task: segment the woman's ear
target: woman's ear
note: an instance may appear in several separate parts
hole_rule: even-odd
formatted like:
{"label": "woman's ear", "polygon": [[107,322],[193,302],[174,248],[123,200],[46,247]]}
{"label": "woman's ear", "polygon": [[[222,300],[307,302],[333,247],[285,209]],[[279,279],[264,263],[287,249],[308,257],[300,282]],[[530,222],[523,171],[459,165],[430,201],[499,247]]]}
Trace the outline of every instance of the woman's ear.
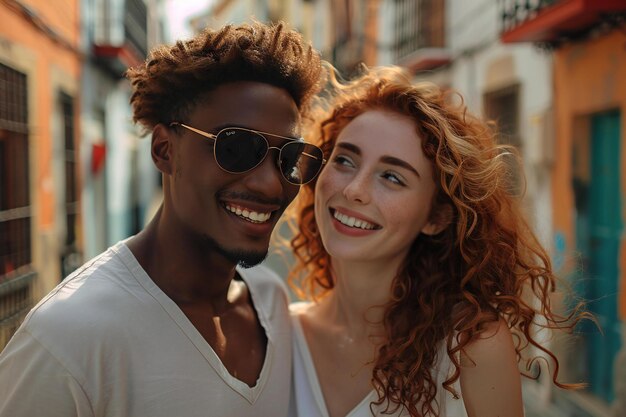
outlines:
{"label": "woman's ear", "polygon": [[153,128],[151,143],[151,155],[154,163],[158,170],[165,174],[170,174],[173,172],[173,168],[172,164],[174,159],[173,156],[173,131],[162,124],[158,124]]}
{"label": "woman's ear", "polygon": [[422,228],[421,232],[427,235],[432,236],[436,235],[442,232],[452,222],[453,212],[452,206],[448,203],[444,203],[437,206],[433,209],[433,213],[431,213],[431,218],[426,225]]}

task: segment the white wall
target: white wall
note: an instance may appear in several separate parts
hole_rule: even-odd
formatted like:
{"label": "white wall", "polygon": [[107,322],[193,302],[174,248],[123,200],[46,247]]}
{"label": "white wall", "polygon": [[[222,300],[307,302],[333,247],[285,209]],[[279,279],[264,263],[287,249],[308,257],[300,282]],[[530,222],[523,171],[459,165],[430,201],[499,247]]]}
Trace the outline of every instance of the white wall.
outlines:
{"label": "white wall", "polygon": [[520,85],[519,118],[523,160],[527,183],[527,195],[528,209],[535,227],[545,245],[550,247],[552,231],[551,191],[549,177],[549,157],[546,153],[545,141],[553,139],[545,134],[552,104],[552,58],[550,53],[539,50],[530,43],[512,44],[503,44],[499,41],[500,11],[495,0],[472,1],[458,0],[449,0],[446,4],[447,41],[453,57],[453,63],[447,72],[450,86],[462,94],[470,110],[475,113],[483,114],[483,94],[516,83]]}
{"label": "white wall", "polygon": [[[127,80],[114,77],[89,59],[85,59],[82,74],[80,94],[81,118],[81,139],[82,220],[84,243],[84,261],[105,250],[110,245],[132,234],[132,211],[136,201],[143,210],[148,208],[157,190],[158,177],[150,156],[150,138],[139,138],[138,129],[132,122],[132,111],[129,103],[130,87]],[[92,43],[102,34],[94,24],[102,0],[81,0],[82,49],[86,56],[90,56]],[[96,174],[91,173],[92,143],[104,142],[106,146],[105,170]],[[109,28],[116,33],[123,29],[119,18],[123,12],[124,2],[117,0],[108,3],[111,16],[117,16],[118,27]],[[157,8],[162,7],[161,0],[151,0],[148,6]],[[149,11],[148,18],[160,19],[158,10]],[[132,182],[139,183],[138,193],[133,194]],[[159,28],[158,22],[150,22],[152,29]],[[137,155],[135,166],[131,165],[133,153]]]}

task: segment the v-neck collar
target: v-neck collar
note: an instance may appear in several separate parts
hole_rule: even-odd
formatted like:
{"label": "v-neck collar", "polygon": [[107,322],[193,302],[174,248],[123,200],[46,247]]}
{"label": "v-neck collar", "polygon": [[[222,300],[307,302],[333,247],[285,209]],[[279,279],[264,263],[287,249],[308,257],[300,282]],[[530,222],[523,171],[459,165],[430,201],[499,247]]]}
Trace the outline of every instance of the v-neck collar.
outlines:
{"label": "v-neck collar", "polygon": [[[312,355],[309,348],[299,316],[296,314],[292,314],[293,334],[299,351],[303,360],[307,378],[313,393],[317,406],[323,417],[329,417],[329,413],[327,408],[318,377]],[[376,393],[373,388],[366,396],[347,413],[345,417],[357,417],[365,404],[376,400]],[[369,406],[366,408],[369,414]]]}
{"label": "v-neck collar", "polygon": [[121,255],[124,262],[132,274],[141,286],[160,304],[163,309],[186,336],[208,363],[227,385],[242,396],[252,405],[260,395],[268,378],[274,357],[275,343],[271,328],[266,312],[262,309],[259,297],[253,280],[248,280],[244,270],[237,266],[237,272],[247,287],[258,319],[266,334],[267,342],[265,357],[261,371],[254,386],[250,387],[244,382],[231,375],[211,346],[204,338],[174,301],[165,294],[152,280],[141,266],[125,243],[121,242],[115,250]]}

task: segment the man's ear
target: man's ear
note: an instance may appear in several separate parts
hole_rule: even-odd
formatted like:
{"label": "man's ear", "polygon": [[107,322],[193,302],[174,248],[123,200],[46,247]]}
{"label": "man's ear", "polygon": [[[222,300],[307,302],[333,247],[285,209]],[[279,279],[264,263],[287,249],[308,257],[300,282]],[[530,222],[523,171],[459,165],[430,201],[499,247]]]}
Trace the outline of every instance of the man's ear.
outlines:
{"label": "man's ear", "polygon": [[154,163],[158,170],[165,174],[171,174],[173,171],[173,161],[174,159],[173,154],[174,148],[173,144],[174,136],[173,138],[174,132],[162,124],[158,124],[153,128],[151,143],[151,155]]}
{"label": "man's ear", "polygon": [[431,218],[426,225],[422,228],[421,232],[427,235],[432,236],[436,235],[442,232],[452,221],[453,214],[453,210],[451,204],[445,203],[433,208],[434,213],[431,213]]}

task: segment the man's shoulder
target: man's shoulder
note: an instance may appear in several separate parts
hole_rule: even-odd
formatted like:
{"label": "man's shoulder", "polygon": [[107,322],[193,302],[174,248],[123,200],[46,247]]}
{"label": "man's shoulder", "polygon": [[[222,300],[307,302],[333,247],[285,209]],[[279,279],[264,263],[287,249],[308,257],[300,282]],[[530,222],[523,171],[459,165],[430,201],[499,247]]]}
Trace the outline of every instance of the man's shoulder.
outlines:
{"label": "man's shoulder", "polygon": [[35,306],[26,317],[23,325],[30,331],[36,334],[43,330],[47,333],[69,328],[78,328],[93,325],[90,321],[97,317],[101,320],[105,320],[109,313],[115,310],[112,301],[116,295],[124,292],[123,285],[131,274],[117,252],[118,244],[87,262],[59,284],[39,302]]}

